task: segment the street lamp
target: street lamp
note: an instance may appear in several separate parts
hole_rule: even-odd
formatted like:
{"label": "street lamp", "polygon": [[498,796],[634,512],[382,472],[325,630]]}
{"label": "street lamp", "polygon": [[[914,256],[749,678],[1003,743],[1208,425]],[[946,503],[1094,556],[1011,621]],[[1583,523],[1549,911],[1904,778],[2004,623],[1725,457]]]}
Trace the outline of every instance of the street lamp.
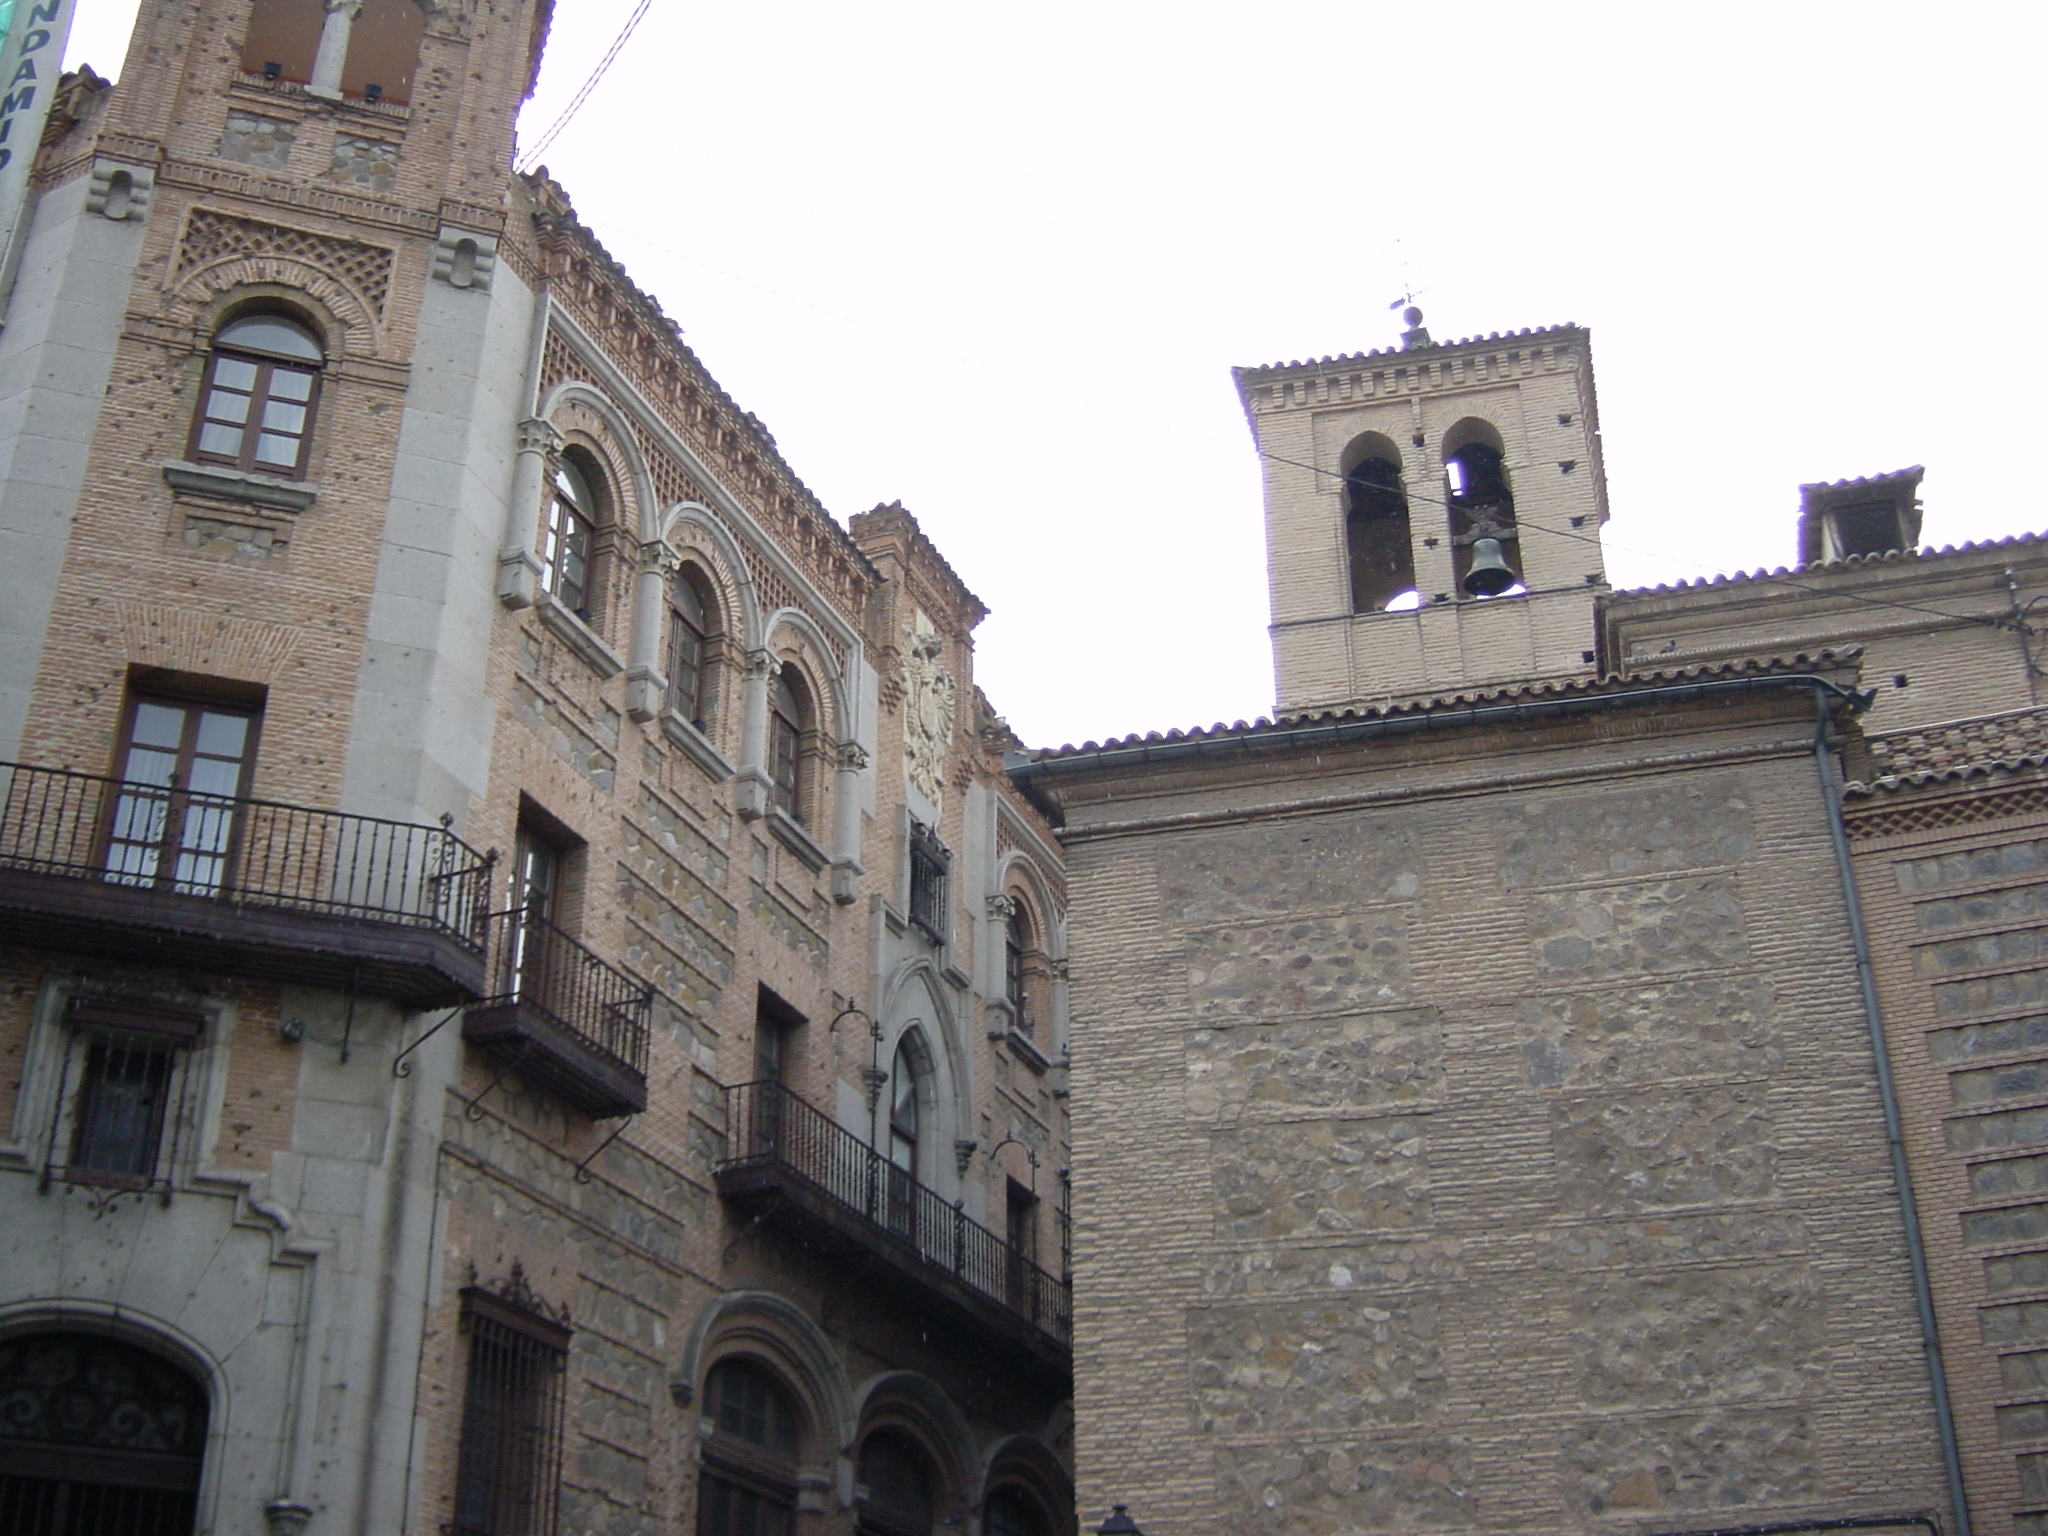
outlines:
{"label": "street lamp", "polygon": [[1140,1529],[1128,1514],[1126,1505],[1119,1503],[1114,1505],[1112,1513],[1096,1530],[1096,1536],[1144,1536]]}

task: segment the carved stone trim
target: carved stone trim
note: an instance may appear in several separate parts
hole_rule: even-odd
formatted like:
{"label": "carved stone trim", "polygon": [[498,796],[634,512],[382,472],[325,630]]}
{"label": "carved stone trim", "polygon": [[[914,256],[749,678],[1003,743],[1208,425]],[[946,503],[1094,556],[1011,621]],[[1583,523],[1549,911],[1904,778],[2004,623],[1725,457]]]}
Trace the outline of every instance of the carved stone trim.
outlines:
{"label": "carved stone trim", "polygon": [[857,772],[867,769],[871,760],[868,751],[862,744],[856,741],[844,741],[839,744],[836,750],[838,766],[844,770]]}
{"label": "carved stone trim", "polygon": [[537,452],[551,458],[560,452],[566,441],[564,434],[551,422],[543,418],[527,418],[518,424],[517,451],[521,453]]}
{"label": "carved stone trim", "polygon": [[85,201],[86,210],[116,221],[146,219],[156,176],[153,168],[102,158],[95,159],[90,174]]}
{"label": "carved stone trim", "polygon": [[659,576],[665,583],[673,580],[679,573],[683,565],[682,557],[664,541],[655,540],[642,543],[638,549],[638,564],[637,569],[640,574],[651,574]]}
{"label": "carved stone trim", "polygon": [[683,751],[714,783],[722,783],[733,777],[735,769],[701,732],[676,712],[669,710],[661,715],[661,725],[665,738]]}
{"label": "carved stone trim", "polygon": [[163,476],[173,490],[293,512],[304,512],[314,504],[317,492],[310,483],[283,480],[238,470],[172,460],[162,466]]}
{"label": "carved stone trim", "polygon": [[499,557],[498,597],[504,606],[516,611],[533,605],[541,591],[542,566],[537,553],[525,547],[504,550]]}
{"label": "carved stone trim", "polygon": [[493,236],[444,225],[439,232],[430,267],[430,277],[455,287],[481,293],[489,293],[496,263],[497,241]]}
{"label": "carved stone trim", "polygon": [[991,918],[1005,922],[1017,915],[1021,904],[1017,897],[1007,894],[999,893],[987,896],[986,903],[987,913]]}
{"label": "carved stone trim", "polygon": [[541,622],[601,679],[606,680],[621,674],[626,664],[594,631],[550,593],[542,591],[535,595],[533,607]]}
{"label": "carved stone trim", "polygon": [[801,825],[779,808],[771,806],[768,810],[765,819],[768,829],[809,868],[814,872],[823,870],[831,860],[827,851],[814,841]]}
{"label": "carved stone trim", "polygon": [[829,874],[829,892],[832,900],[839,905],[851,905],[858,899],[860,880],[865,870],[857,861],[839,860],[831,866]]}

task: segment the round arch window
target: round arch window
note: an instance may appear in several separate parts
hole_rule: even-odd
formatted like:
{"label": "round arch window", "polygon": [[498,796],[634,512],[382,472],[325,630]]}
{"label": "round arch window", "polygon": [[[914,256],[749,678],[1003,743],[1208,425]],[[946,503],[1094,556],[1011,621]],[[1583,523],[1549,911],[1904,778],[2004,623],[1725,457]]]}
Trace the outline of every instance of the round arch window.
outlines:
{"label": "round arch window", "polygon": [[758,1362],[743,1358],[720,1361],[706,1377],[703,1413],[713,1432],[706,1443],[699,1487],[698,1536],[789,1536],[795,1502],[798,1421],[793,1399],[774,1374]]}
{"label": "round arch window", "polygon": [[872,1432],[863,1443],[858,1460],[857,1480],[864,1489],[859,1523],[862,1530],[884,1536],[930,1536],[933,1521],[934,1495],[931,1463],[920,1446],[902,1430],[885,1428]]}
{"label": "round arch window", "polygon": [[193,1531],[208,1419],[207,1393],[199,1381],[167,1360],[134,1345],[92,1333],[61,1331],[22,1335],[0,1340],[0,1509],[9,1513],[8,1531],[136,1531],[158,1536],[186,1536]]}
{"label": "round arch window", "polygon": [[291,475],[303,475],[309,458],[324,350],[319,338],[307,327],[281,314],[263,311],[231,320],[214,335],[191,448],[195,459],[251,471]]}

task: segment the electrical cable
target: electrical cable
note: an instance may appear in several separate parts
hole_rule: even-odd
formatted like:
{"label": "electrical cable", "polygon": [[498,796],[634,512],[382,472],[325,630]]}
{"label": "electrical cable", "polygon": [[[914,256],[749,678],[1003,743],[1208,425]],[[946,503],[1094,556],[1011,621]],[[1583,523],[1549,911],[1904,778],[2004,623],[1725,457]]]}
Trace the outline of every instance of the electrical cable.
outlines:
{"label": "electrical cable", "polygon": [[[1777,585],[1799,591],[1856,602],[2016,632],[2029,637],[2044,633],[2020,620],[1957,613],[1845,591],[1835,591],[1775,575],[1741,573],[1733,576],[1718,572],[1723,578]],[[1517,520],[1515,538],[1532,529],[1549,535],[1651,559],[1667,559],[1671,557],[1612,542],[1603,538]],[[1336,479],[1346,479],[1342,473],[1261,450],[1260,457]],[[1455,510],[1455,503],[1403,487],[1404,498],[1448,510]],[[1514,470],[1526,469],[1527,465],[1510,465]]]}
{"label": "electrical cable", "polygon": [[519,156],[515,169],[521,171],[529,170],[562,132],[586,101],[628,41],[649,8],[652,0],[639,0],[620,33],[564,110],[530,148]]}

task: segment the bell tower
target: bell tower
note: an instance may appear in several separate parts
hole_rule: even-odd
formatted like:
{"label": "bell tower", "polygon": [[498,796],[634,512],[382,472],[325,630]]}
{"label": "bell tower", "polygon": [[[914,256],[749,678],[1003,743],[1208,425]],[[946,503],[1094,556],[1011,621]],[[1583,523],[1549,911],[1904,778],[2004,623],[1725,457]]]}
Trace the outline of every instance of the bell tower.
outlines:
{"label": "bell tower", "polygon": [[1277,709],[1294,714],[1547,677],[1587,674],[1593,667],[1595,598],[1607,588],[1599,536],[1607,511],[1588,332],[1571,325],[1435,344],[1411,306],[1401,349],[1236,370],[1235,377],[1263,466]]}

